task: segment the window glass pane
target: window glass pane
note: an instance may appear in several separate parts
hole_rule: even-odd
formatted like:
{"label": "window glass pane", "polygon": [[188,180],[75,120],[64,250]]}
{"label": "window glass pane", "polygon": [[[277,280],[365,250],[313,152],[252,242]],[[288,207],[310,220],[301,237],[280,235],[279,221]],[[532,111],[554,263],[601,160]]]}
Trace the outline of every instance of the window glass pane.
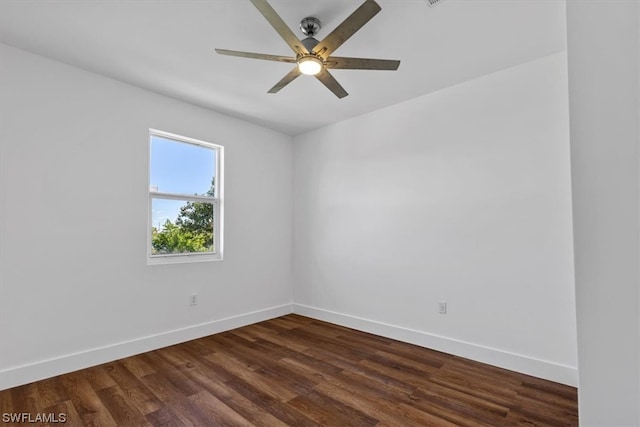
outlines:
{"label": "window glass pane", "polygon": [[213,195],[213,183],[215,175],[215,150],[190,143],[180,142],[158,136],[152,135],[151,139],[150,184],[150,191],[157,191],[165,193],[171,193],[193,195]]}
{"label": "window glass pane", "polygon": [[215,252],[214,233],[213,235],[214,211],[212,203],[160,199],[154,198],[152,202],[152,242],[151,255],[190,253]]}

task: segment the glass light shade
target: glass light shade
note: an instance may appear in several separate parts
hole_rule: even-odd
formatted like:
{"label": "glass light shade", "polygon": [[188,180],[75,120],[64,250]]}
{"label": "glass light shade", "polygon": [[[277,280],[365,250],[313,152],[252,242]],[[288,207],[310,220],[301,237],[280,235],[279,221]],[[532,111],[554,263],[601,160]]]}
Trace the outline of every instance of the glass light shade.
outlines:
{"label": "glass light shade", "polygon": [[318,74],[321,70],[323,64],[321,60],[312,56],[308,56],[310,57],[305,57],[299,60],[298,67],[300,72],[306,75],[314,75]]}

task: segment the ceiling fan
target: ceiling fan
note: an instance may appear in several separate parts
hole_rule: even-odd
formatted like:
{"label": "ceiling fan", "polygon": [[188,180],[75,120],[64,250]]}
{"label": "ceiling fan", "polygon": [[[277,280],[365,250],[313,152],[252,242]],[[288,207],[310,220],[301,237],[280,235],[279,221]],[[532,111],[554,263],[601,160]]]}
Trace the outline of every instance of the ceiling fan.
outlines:
{"label": "ceiling fan", "polygon": [[397,70],[401,61],[378,59],[339,57],[330,55],[379,12],[382,8],[373,0],[367,0],[327,36],[321,42],[314,38],[322,25],[316,17],[305,17],[300,24],[300,29],[306,37],[300,41],[266,0],[250,0],[253,4],[262,14],[295,53],[295,57],[291,57],[238,51],[222,49],[215,49],[218,54],[264,60],[292,63],[297,64],[290,72],[270,89],[267,93],[276,93],[302,74],[313,75],[339,98],[349,95],[328,70],[331,69],[390,70]]}

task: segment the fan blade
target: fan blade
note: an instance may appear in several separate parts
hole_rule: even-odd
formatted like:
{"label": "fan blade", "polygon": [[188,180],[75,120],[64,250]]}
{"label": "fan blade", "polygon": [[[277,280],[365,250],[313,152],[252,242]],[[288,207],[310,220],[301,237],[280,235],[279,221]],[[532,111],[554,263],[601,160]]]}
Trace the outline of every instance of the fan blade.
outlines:
{"label": "fan blade", "polygon": [[313,48],[314,52],[319,55],[324,59],[326,59],[349,38],[363,26],[382,9],[374,0],[367,0],[328,35]]}
{"label": "fan blade", "polygon": [[247,58],[264,60],[282,62],[291,63],[295,63],[296,59],[292,57],[288,57],[276,55],[265,54],[248,52],[220,49],[214,49],[218,54],[232,56]]}
{"label": "fan blade", "polygon": [[397,70],[400,64],[399,60],[372,59],[364,58],[334,57],[330,57],[325,61],[325,66],[330,69],[349,69],[372,70]]}
{"label": "fan blade", "polygon": [[342,98],[348,95],[348,94],[345,90],[329,72],[324,67],[315,77],[320,81],[339,98]]}
{"label": "fan blade", "polygon": [[269,4],[266,0],[250,0],[253,4],[262,14],[282,38],[292,49],[297,55],[310,53],[308,50],[300,41],[277,13]]}
{"label": "fan blade", "polygon": [[293,69],[274,86],[267,93],[276,93],[294,80],[302,74],[299,69],[296,65]]}

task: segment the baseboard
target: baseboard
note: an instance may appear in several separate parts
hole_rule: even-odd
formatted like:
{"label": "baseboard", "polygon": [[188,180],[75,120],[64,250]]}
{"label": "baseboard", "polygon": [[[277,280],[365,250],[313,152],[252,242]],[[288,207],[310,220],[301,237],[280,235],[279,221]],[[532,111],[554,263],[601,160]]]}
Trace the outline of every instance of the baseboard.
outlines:
{"label": "baseboard", "polygon": [[568,385],[577,386],[577,368],[509,352],[432,334],[421,331],[397,326],[300,304],[292,304],[294,313],[358,330],[413,344],[510,370]]}
{"label": "baseboard", "polygon": [[8,368],[0,371],[0,390],[6,389],[62,374],[116,360],[149,351],[229,330],[278,317],[291,313],[293,307],[289,304],[278,306],[225,318],[127,341],[62,356],[30,364]]}

